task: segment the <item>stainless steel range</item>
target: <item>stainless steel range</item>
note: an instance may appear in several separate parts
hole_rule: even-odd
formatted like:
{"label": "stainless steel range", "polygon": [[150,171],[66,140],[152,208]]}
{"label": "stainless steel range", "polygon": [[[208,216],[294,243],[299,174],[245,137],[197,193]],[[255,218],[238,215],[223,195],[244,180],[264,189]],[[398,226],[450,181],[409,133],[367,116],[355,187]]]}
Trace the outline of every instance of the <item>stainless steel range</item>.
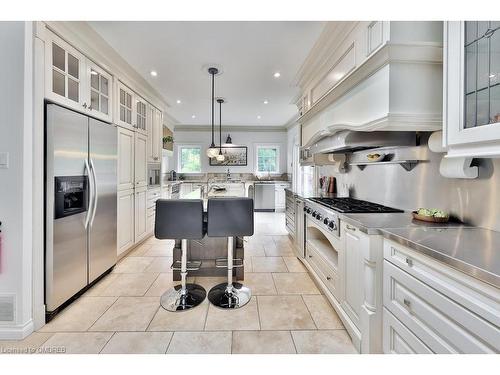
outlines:
{"label": "stainless steel range", "polygon": [[366,201],[349,198],[312,198],[308,199],[304,208],[306,216],[315,220],[317,224],[326,229],[337,236],[340,236],[339,213],[383,213],[404,212],[401,210],[389,207]]}

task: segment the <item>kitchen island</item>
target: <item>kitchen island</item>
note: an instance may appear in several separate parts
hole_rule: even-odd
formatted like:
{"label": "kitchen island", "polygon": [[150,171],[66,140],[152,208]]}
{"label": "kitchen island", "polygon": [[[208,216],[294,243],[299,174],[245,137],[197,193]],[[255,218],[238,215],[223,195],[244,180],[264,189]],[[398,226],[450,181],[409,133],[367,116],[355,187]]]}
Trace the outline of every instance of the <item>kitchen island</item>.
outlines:
{"label": "kitchen island", "polygon": [[[226,276],[227,272],[226,268],[217,268],[215,262],[217,258],[227,259],[227,237],[210,237],[206,236],[200,240],[188,240],[187,253],[188,261],[195,260],[200,260],[202,264],[200,269],[196,271],[189,271],[189,277],[201,276],[222,277]],[[208,183],[202,187],[185,194],[180,194],[180,199],[203,199],[205,212],[207,210],[208,198],[225,197],[246,197],[245,184],[240,182],[222,182],[220,183]],[[235,265],[242,265],[234,268],[233,277],[237,280],[244,280],[244,239],[241,237],[234,237],[234,249]],[[181,242],[179,238],[175,243],[173,254],[174,261],[180,261],[181,257]],[[180,281],[180,271],[173,271],[173,281]]]}

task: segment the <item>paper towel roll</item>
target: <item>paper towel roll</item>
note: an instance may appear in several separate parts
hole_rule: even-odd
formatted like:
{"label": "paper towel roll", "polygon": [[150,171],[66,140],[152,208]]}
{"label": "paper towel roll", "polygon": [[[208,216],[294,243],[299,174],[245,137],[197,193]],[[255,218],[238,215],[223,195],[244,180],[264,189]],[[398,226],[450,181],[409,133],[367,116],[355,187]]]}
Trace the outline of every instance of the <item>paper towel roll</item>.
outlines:
{"label": "paper towel roll", "polygon": [[473,179],[478,177],[478,166],[471,167],[472,158],[443,158],[440,163],[440,174],[445,177],[450,178],[456,178]]}
{"label": "paper towel roll", "polygon": [[428,146],[431,151],[437,153],[442,153],[446,152],[446,148],[443,147],[442,135],[442,131],[437,131],[432,133],[428,140]]}

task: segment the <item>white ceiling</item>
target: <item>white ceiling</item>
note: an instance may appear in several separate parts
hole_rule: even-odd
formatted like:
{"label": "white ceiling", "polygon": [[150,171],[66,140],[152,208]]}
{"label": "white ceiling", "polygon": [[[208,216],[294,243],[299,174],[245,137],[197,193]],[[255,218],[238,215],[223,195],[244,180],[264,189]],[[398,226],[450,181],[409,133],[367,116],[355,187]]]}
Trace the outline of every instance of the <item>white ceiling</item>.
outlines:
{"label": "white ceiling", "polygon": [[[296,106],[290,103],[299,91],[290,84],[324,27],[324,22],[120,22],[90,22],[91,26],[121,55],[161,93],[170,105],[168,112],[179,124],[198,125],[210,125],[210,97],[211,93],[210,76],[202,67],[208,64],[216,64],[222,66],[223,74],[216,77],[216,95],[225,98],[228,102],[222,106],[222,125],[249,125],[278,126],[285,125],[296,113]],[[158,76],[154,78],[149,74],[151,70],[158,71]],[[282,75],[278,80],[272,76],[277,70]]]}

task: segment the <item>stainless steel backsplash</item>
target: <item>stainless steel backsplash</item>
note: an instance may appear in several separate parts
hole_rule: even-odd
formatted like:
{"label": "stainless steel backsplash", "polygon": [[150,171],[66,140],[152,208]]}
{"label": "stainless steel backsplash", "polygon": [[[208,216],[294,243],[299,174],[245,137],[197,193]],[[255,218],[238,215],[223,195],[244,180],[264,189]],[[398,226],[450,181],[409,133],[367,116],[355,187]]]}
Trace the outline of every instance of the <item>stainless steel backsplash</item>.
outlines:
{"label": "stainless steel backsplash", "polygon": [[407,171],[399,165],[373,165],[361,170],[356,166],[350,166],[346,174],[335,174],[331,166],[325,166],[319,167],[319,175],[334,175],[337,179],[337,184],[346,183],[351,185],[351,196],[360,199],[372,201],[381,204],[407,210],[413,210],[420,207],[429,207],[438,208],[448,211],[451,215],[466,223],[500,232],[500,159],[475,159],[473,165],[479,166],[479,178],[471,180],[463,179],[450,179],[442,177],[439,172],[439,166],[442,155],[431,152],[428,148],[426,139],[423,139],[424,146],[395,149],[396,157],[406,158],[417,157],[428,161],[420,163],[411,171]]}

